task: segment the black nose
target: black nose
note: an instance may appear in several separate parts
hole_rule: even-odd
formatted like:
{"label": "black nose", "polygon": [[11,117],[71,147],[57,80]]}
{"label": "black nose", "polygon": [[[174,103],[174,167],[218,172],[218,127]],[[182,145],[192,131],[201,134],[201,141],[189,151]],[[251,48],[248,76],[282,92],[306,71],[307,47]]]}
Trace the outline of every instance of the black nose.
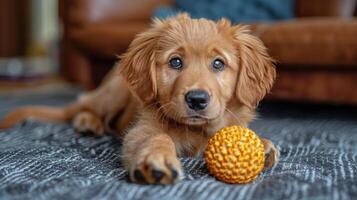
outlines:
{"label": "black nose", "polygon": [[190,109],[197,111],[198,110],[202,110],[206,108],[209,102],[210,98],[207,92],[203,90],[193,90],[188,92],[187,92],[185,96],[185,100]]}

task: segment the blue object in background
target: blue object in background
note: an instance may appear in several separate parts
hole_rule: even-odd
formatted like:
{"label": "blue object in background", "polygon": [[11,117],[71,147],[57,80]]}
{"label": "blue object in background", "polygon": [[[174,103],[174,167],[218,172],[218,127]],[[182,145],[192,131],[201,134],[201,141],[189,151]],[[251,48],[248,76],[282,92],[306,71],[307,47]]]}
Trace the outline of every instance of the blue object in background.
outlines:
{"label": "blue object in background", "polygon": [[173,7],[163,6],[157,9],[154,14],[154,17],[163,18],[170,16],[175,15],[180,12],[187,12],[194,18],[200,18],[202,17],[214,20],[217,20],[223,17],[230,19],[233,23],[247,23],[263,21],[272,21],[285,20],[294,18],[294,0],[193,0],[176,0]]}

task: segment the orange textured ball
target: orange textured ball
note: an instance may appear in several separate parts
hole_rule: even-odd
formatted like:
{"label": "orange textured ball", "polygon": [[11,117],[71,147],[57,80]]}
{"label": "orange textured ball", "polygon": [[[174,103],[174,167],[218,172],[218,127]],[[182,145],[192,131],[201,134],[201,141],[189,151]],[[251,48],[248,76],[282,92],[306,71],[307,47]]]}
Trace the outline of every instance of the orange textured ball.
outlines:
{"label": "orange textured ball", "polygon": [[222,129],[209,139],[205,154],[205,159],[210,173],[218,179],[227,183],[240,184],[251,182],[256,178],[263,169],[265,160],[264,145],[260,139],[252,130],[238,126],[230,126]]}

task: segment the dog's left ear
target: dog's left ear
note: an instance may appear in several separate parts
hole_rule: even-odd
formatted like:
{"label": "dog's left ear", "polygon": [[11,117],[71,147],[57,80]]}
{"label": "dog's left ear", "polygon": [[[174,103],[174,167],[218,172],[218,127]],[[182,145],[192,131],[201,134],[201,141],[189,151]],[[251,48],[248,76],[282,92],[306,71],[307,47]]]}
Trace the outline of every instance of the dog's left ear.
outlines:
{"label": "dog's left ear", "polygon": [[234,26],[234,36],[236,47],[238,50],[239,68],[239,72],[237,81],[236,92],[236,96],[241,103],[251,108],[255,108],[258,104],[261,99],[269,92],[273,85],[276,75],[275,66],[274,68],[273,60],[268,54],[266,48],[260,39],[250,33],[249,29],[245,26]]}
{"label": "dog's left ear", "polygon": [[130,88],[134,93],[144,104],[148,104],[152,103],[155,99],[157,95],[156,72],[156,57],[155,53],[156,49],[156,45],[160,35],[160,28],[163,22],[159,20],[154,20],[152,26],[147,30],[137,35],[130,45],[126,53],[122,55],[119,64],[119,72],[124,78],[128,84]]}

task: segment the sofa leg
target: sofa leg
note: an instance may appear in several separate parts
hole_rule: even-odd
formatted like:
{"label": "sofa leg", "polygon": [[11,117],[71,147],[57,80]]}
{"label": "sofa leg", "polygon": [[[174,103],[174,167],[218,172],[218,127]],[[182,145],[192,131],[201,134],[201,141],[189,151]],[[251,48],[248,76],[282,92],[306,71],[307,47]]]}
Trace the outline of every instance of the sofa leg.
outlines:
{"label": "sofa leg", "polygon": [[62,75],[65,79],[69,81],[78,83],[82,86],[87,90],[95,89],[95,85],[92,78],[92,73],[91,64],[89,59],[85,54],[85,53],[74,47],[69,44],[62,44],[61,48],[60,63],[60,71]]}

